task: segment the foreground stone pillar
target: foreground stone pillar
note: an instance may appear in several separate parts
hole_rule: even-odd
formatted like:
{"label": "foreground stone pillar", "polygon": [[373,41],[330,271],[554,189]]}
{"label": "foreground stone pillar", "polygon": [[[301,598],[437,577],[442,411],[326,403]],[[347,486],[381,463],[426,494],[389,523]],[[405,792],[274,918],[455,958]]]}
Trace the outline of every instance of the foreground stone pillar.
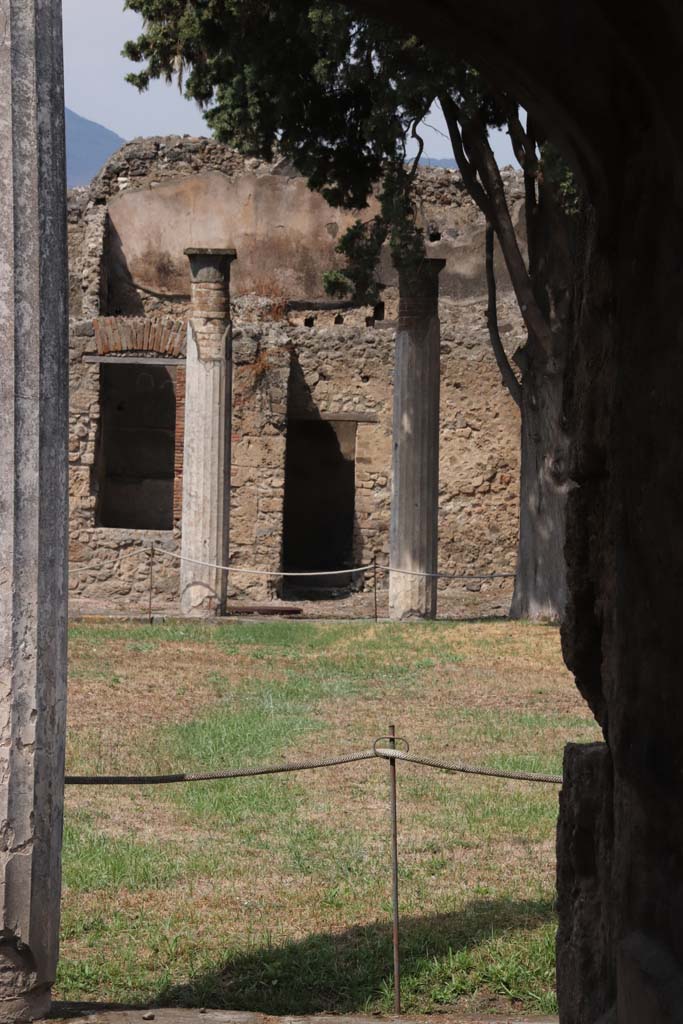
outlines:
{"label": "foreground stone pillar", "polygon": [[[234,249],[191,248],[184,250],[190,261],[192,292],[192,309],[188,329],[186,371],[182,522],[182,555],[187,559],[222,565],[227,565],[229,534],[231,411],[231,369],[232,365],[229,286],[230,264],[237,257]],[[183,560],[181,564],[181,608],[184,614],[198,616],[221,615],[224,610],[227,581],[225,572]]]}
{"label": "foreground stone pillar", "polygon": [[64,123],[61,23],[61,4],[56,0],[0,0],[0,457],[0,1021],[25,1021],[48,1013],[58,957],[66,690],[67,414],[68,335]]}
{"label": "foreground stone pillar", "polygon": [[557,905],[559,920],[557,936],[557,988],[562,1024],[605,1024],[616,997],[613,922],[614,895],[612,873],[614,831],[612,758],[606,743],[570,744],[565,748],[557,839]]}
{"label": "foreground stone pillar", "polygon": [[[399,276],[399,317],[395,355],[393,421],[393,466],[390,544],[390,564],[392,568],[431,573],[437,570],[440,367],[440,328],[438,314],[438,276],[445,264],[444,259],[425,259],[417,271],[400,271]],[[433,578],[392,573],[390,573],[389,612],[391,618],[400,619],[415,617],[432,618],[436,616],[437,581]]]}

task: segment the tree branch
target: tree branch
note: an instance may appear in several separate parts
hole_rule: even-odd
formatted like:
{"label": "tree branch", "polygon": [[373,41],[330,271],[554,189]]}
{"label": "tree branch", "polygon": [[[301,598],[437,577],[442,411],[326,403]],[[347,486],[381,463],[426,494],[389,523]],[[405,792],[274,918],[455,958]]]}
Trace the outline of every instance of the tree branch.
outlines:
{"label": "tree branch", "polygon": [[537,342],[549,357],[552,352],[552,334],[548,323],[536,300],[530,276],[519,246],[507,203],[504,187],[498,166],[488,141],[487,129],[479,117],[466,120],[462,128],[462,140],[490,201],[490,214],[487,218],[496,232],[521,312],[530,335],[530,342]]}
{"label": "tree branch", "polygon": [[522,387],[511,366],[502,344],[499,329],[497,313],[497,298],[494,259],[494,230],[491,224],[487,221],[485,237],[485,256],[488,296],[487,323],[491,345],[504,384],[517,406],[521,409],[522,395]]}
{"label": "tree branch", "polygon": [[411,135],[418,143],[418,150],[412,165],[412,167],[408,177],[408,186],[411,186],[417,173],[418,167],[424,148],[424,141],[417,131],[417,120],[413,120],[411,128]]}
{"label": "tree branch", "polygon": [[531,256],[531,236],[533,232],[533,222],[538,208],[537,187],[537,181],[539,165],[531,118],[527,116],[527,126],[526,131],[522,126],[519,116],[517,103],[508,97],[498,97],[498,103],[505,112],[506,120],[515,155],[522,169],[523,173],[525,196],[525,210],[527,225],[527,243],[529,250],[529,268],[533,268],[533,260]]}
{"label": "tree branch", "polygon": [[527,121],[526,134],[535,151],[538,147],[539,151],[546,140],[544,134],[538,130],[539,127],[531,114],[527,112]]}
{"label": "tree branch", "polygon": [[538,161],[535,144],[529,133],[523,129],[519,116],[517,103],[507,98],[498,101],[504,110],[509,133],[517,160],[525,173],[535,177],[538,170]]}
{"label": "tree branch", "polygon": [[[536,300],[529,272],[522,255],[511,218],[499,169],[489,144],[486,126],[480,119],[469,118],[465,120],[456,102],[449,93],[444,92],[439,99],[451,140],[455,159],[468,192],[496,233],[524,322],[528,330],[530,344],[536,341],[548,355],[552,349],[552,337],[550,328]],[[535,143],[531,137],[529,143],[535,151]]]}
{"label": "tree branch", "polygon": [[486,218],[489,219],[490,211],[488,198],[477,179],[474,171],[465,153],[461,135],[459,108],[450,95],[446,93],[439,96],[439,100],[447,127],[455,159],[464,184],[472,198]]}

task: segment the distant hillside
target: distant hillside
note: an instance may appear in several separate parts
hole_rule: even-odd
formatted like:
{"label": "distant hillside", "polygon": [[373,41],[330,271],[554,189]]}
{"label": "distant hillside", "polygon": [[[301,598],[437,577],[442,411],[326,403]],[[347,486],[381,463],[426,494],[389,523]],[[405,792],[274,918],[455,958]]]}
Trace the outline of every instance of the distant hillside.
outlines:
{"label": "distant hillside", "polygon": [[455,169],[457,165],[453,158],[432,158],[423,156],[420,162],[423,166],[432,167],[437,167]]}
{"label": "distant hillside", "polygon": [[66,108],[66,142],[67,164],[67,183],[69,188],[81,185],[88,185],[106,161],[126,140],[99,124],[86,119]]}

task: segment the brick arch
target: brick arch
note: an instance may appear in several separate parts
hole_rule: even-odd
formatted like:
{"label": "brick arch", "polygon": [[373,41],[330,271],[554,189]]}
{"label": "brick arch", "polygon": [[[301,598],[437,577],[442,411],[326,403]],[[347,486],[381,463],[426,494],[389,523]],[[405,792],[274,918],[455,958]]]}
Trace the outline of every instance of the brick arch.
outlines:
{"label": "brick arch", "polygon": [[179,357],[185,355],[187,325],[185,320],[168,317],[100,317],[93,321],[98,355],[105,355],[130,352],[155,354],[160,356]]}

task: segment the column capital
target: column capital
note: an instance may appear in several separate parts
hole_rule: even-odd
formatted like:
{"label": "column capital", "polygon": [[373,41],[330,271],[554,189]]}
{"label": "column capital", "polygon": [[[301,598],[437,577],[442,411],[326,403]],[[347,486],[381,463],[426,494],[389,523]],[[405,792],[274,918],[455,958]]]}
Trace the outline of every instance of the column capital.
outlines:
{"label": "column capital", "polygon": [[184,254],[188,257],[192,283],[214,283],[224,280],[229,274],[231,263],[237,259],[237,254],[235,248],[193,247],[189,247],[184,250]]}
{"label": "column capital", "polygon": [[190,264],[191,280],[191,306],[190,317],[193,335],[200,360],[226,358],[226,336],[230,323],[230,266],[236,258],[236,252],[234,248],[191,247],[184,250]]}
{"label": "column capital", "polygon": [[409,320],[426,318],[436,315],[438,311],[439,285],[439,275],[447,261],[442,258],[426,258],[418,264],[398,268],[399,282],[399,326]]}

